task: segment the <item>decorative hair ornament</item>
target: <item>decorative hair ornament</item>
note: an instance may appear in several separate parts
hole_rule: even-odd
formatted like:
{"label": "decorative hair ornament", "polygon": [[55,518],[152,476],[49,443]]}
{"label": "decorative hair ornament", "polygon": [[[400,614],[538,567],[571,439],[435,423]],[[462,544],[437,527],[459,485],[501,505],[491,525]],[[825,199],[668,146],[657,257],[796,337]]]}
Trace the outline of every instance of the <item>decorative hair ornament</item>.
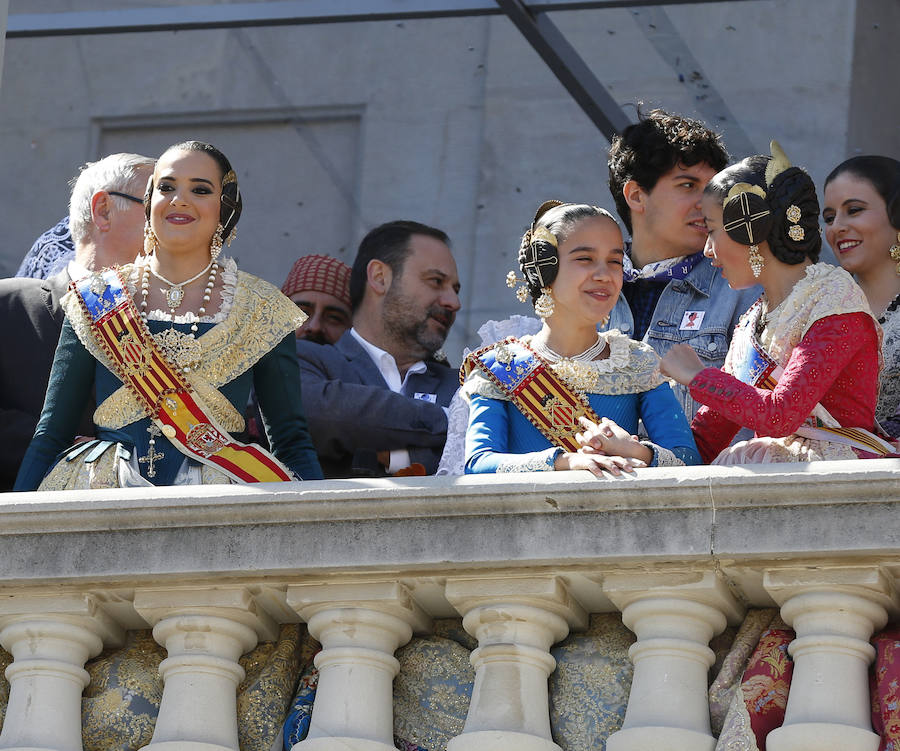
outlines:
{"label": "decorative hair ornament", "polygon": [[546,242],[558,249],[558,239],[546,228],[542,226],[531,229],[530,242],[532,244],[539,242]]}
{"label": "decorative hair ornament", "polygon": [[786,211],[786,217],[791,224],[788,230],[789,237],[795,242],[800,242],[805,239],[805,231],[803,227],[798,224],[802,218],[802,212],[800,208],[792,203]]}
{"label": "decorative hair ornament", "polygon": [[527,279],[519,278],[513,270],[510,270],[506,277],[506,281],[507,287],[512,288],[516,287],[516,284],[520,284],[515,294],[520,303],[526,303],[528,296]]}
{"label": "decorative hair ornament", "polygon": [[[743,245],[752,246],[767,239],[771,231],[775,220],[768,205],[766,189],[747,183],[737,183],[729,191],[723,203],[723,227],[730,238]],[[779,175],[793,166],[778,142],[773,139],[770,143],[771,158],[766,166],[765,175],[766,188],[771,188],[773,183]],[[789,219],[794,225],[787,231],[792,240],[798,242],[805,238],[805,230],[796,224],[803,215],[798,206],[791,206],[787,211],[797,217],[796,221]]]}
{"label": "decorative hair ornament", "polygon": [[755,244],[749,245],[749,264],[754,278],[758,278],[763,270],[764,264],[764,260],[759,250],[759,246]]}
{"label": "decorative hair ornament", "polygon": [[[507,278],[507,284],[512,286],[521,281],[525,286],[525,291],[517,290],[517,298],[524,301],[530,293],[532,298],[541,298],[555,278],[559,263],[558,250],[558,240],[550,230],[543,226],[537,226],[537,222],[548,211],[564,203],[554,199],[541,204],[535,215],[530,228],[523,235],[518,254],[519,267],[525,279]],[[545,304],[541,309],[548,309]]]}
{"label": "decorative hair ornament", "polygon": [[723,228],[730,238],[743,245],[753,245],[766,239],[773,224],[773,218],[761,188],[738,182],[729,192],[723,206]]}
{"label": "decorative hair ornament", "polygon": [[781,173],[789,169],[792,165],[779,143],[773,139],[770,143],[771,158],[766,167],[765,174],[765,179],[767,187],[771,187],[776,177]]}
{"label": "decorative hair ornament", "polygon": [[742,182],[740,183],[736,183],[729,191],[723,203],[723,207],[733,198],[743,193],[748,192],[757,195],[765,201],[766,195],[765,190],[759,186],[752,185],[748,183]]}
{"label": "decorative hair ornament", "polygon": [[900,275],[900,231],[898,231],[897,236],[897,241],[890,247],[889,252],[891,257],[893,261],[897,262],[897,274]]}
{"label": "decorative hair ornament", "polygon": [[[222,185],[223,189],[222,195],[220,199],[223,207],[220,213],[220,224],[224,241],[229,247],[236,237],[236,222],[235,216],[240,200],[240,189],[237,183],[236,173],[231,168],[223,177]],[[224,189],[228,186],[234,184],[234,197],[226,193]],[[229,226],[231,224],[231,228],[226,237],[224,235],[224,228]]]}

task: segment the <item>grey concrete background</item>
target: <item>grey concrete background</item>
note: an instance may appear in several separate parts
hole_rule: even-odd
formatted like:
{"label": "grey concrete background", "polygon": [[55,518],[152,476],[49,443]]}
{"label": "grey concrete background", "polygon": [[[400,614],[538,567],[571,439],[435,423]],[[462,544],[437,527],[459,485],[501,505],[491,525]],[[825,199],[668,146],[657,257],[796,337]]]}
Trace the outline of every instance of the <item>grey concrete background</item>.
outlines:
{"label": "grey concrete background", "polygon": [[[440,226],[450,234],[461,273],[463,306],[446,349],[455,362],[484,320],[525,311],[503,284],[522,230],[538,204],[549,197],[613,206],[606,185],[606,142],[505,16],[431,20],[6,40],[0,84],[0,215],[5,232],[0,251],[0,275],[12,275],[35,237],[66,213],[69,180],[84,161],[118,149],[155,154],[176,140],[192,137],[213,141],[233,159],[245,197],[245,211],[232,252],[242,267],[279,285],[296,256],[322,251],[352,261],[359,238],[376,223],[406,217]],[[721,130],[734,157],[765,151],[773,137],[820,182],[835,164],[856,152],[900,155],[900,102],[894,75],[900,68],[900,2],[896,0],[756,0],[739,2],[560,12],[552,17],[632,119],[636,101],[700,117]],[[150,0],[9,0],[9,14],[146,7]],[[154,0],[154,6],[187,4]]]}

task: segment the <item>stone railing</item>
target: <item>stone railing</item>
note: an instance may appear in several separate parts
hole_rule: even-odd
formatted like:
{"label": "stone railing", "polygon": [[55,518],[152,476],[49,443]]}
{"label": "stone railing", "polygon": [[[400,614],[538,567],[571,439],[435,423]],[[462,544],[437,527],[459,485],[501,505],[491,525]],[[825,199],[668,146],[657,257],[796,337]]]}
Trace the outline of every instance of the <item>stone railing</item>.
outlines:
{"label": "stone railing", "polygon": [[392,680],[399,667],[393,652],[415,633],[428,634],[432,618],[459,617],[479,646],[472,654],[475,683],[464,731],[450,743],[450,751],[554,750],[548,718],[547,675],[555,668],[550,646],[586,624],[588,613],[618,611],[638,639],[630,650],[635,669],[624,725],[608,742],[609,751],[712,749],[706,685],[711,636],[740,620],[747,606],[777,606],[798,635],[791,647],[795,665],[785,725],[768,736],[769,751],[808,749],[875,750],[879,741],[869,725],[867,667],[872,658],[869,636],[897,614],[900,567],[900,459],[767,467],[646,469],[633,479],[602,482],[580,473],[326,482],[278,485],[0,495],[0,643],[14,658],[7,671],[10,690],[0,749],[80,749],[80,696],[89,678],[83,664],[102,649],[120,643],[126,630],[149,627],[168,655],[160,667],[165,689],[150,749],[237,749],[235,687],[243,675],[237,658],[260,640],[273,639],[279,623],[304,621],[321,644],[318,691],[309,736],[295,749],[392,749]]}

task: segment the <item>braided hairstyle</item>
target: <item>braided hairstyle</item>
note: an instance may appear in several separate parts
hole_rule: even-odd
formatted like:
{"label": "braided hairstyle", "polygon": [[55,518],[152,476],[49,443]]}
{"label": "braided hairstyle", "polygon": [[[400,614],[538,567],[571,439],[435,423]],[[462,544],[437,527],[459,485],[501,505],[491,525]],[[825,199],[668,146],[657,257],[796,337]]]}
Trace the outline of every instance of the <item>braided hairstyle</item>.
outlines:
{"label": "braided hairstyle", "polygon": [[[818,223],[819,205],[813,180],[804,169],[788,165],[772,176],[767,174],[774,166],[775,157],[758,155],[749,157],[715,175],[705,189],[705,193],[715,196],[724,203],[723,218],[727,234],[738,243],[748,246],[765,241],[776,259],[792,266],[807,260],[818,262],[822,241]],[[739,183],[750,189],[728,200],[730,190]],[[734,218],[743,216],[753,218],[730,226]]]}
{"label": "braided hairstyle", "polygon": [[550,287],[556,279],[559,268],[559,254],[558,247],[581,220],[590,217],[605,217],[616,223],[615,218],[606,210],[592,205],[567,203],[554,200],[544,202],[538,209],[531,226],[523,235],[518,253],[518,262],[526,281],[526,285],[533,302],[541,295],[543,288]]}
{"label": "braided hairstyle", "polygon": [[830,172],[825,181],[825,188],[833,180],[842,174],[846,173],[870,183],[885,202],[889,222],[894,229],[900,231],[900,161],[886,156],[870,155],[864,155],[851,158],[841,163]]}
{"label": "braided hairstyle", "polygon": [[[171,151],[199,151],[205,153],[213,159],[220,168],[223,181],[220,211],[220,222],[224,228],[222,234],[223,238],[229,238],[234,230],[242,213],[242,199],[235,173],[228,158],[217,148],[209,143],[194,140],[190,140],[175,144],[166,149],[164,153]],[[145,217],[150,220],[151,196],[155,186],[154,180],[151,176],[144,198]]]}

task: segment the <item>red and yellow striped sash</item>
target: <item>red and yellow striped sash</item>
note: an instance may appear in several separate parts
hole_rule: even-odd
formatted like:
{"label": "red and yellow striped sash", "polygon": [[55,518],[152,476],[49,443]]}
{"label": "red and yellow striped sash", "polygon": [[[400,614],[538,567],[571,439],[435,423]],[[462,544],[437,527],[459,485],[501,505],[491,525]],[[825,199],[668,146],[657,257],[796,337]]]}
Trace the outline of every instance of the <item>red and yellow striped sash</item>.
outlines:
{"label": "red and yellow striped sash", "polygon": [[96,342],[103,350],[115,373],[146,409],[165,437],[182,453],[205,464],[215,466],[233,479],[243,483],[285,481],[294,479],[289,470],[270,453],[253,444],[244,444],[235,440],[222,428],[178,369],[171,364],[160,351],[125,288],[124,281],[116,269],[106,269],[72,284],[83,311],[91,322],[90,330]]}
{"label": "red and yellow striped sash", "polygon": [[583,430],[578,419],[583,416],[598,424],[600,419],[585,398],[577,393],[554,372],[547,362],[517,339],[512,337],[472,353],[464,361],[461,371],[461,381],[476,367],[509,397],[512,404],[554,445],[575,453],[580,447],[574,436]]}

